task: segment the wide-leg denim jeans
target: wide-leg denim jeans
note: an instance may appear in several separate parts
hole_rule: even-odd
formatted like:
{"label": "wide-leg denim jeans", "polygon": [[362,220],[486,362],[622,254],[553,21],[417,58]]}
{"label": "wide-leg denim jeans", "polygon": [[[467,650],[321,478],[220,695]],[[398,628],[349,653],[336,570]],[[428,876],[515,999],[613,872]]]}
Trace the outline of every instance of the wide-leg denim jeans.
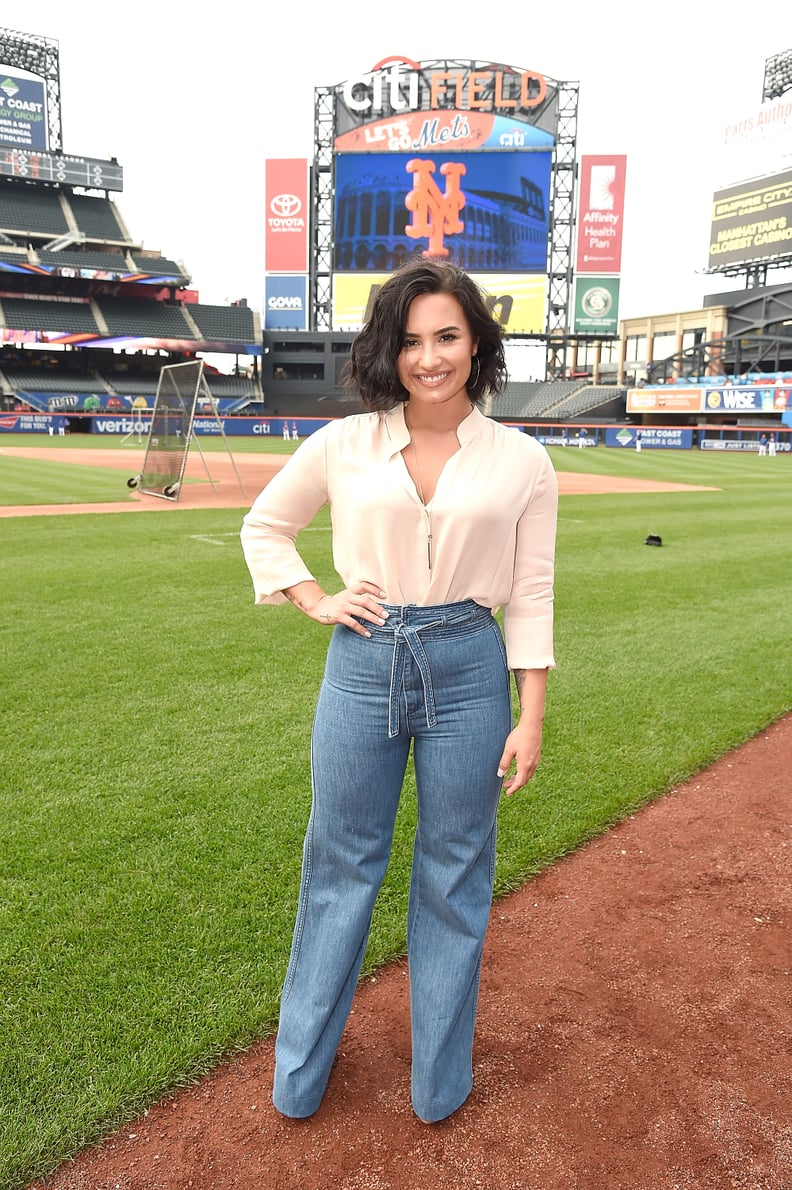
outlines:
{"label": "wide-leg denim jeans", "polygon": [[276,1052],[273,1101],[278,1110],[291,1117],[309,1116],[319,1107],[351,1005],[365,951],[375,900],[389,862],[395,819],[411,744],[413,748],[418,807],[408,914],[408,945],[412,1038],[412,1105],[419,1118],[437,1122],[461,1106],[472,1089],[472,1050],[483,944],[491,906],[495,859],[496,816],[502,781],[496,772],[511,720],[509,677],[501,632],[489,609],[469,600],[432,607],[386,605],[390,619],[367,639],[340,625],[333,630],[312,733],[313,804],[304,844],[302,880],[291,954],[284,984]]}

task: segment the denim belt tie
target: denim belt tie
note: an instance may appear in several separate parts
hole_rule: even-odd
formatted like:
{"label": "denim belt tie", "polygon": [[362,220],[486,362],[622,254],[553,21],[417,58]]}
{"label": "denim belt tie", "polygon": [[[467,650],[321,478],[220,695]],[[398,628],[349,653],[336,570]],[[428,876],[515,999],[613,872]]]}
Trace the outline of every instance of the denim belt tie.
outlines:
{"label": "denim belt tie", "polygon": [[423,688],[428,728],[434,727],[437,723],[437,719],[433,686],[429,661],[419,634],[423,631],[443,624],[445,620],[439,619],[423,625],[415,626],[399,623],[394,626],[394,645],[392,661],[388,717],[388,739],[397,736],[399,731],[399,688],[404,659],[405,647],[409,650],[418,668]]}

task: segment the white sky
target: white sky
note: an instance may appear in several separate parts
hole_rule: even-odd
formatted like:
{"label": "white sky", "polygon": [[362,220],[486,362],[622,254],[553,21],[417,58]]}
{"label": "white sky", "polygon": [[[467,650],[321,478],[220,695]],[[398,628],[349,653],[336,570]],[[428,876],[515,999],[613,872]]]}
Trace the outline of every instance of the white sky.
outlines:
{"label": "white sky", "polygon": [[[732,20],[729,5],[677,0],[644,5],[625,0],[596,5],[589,0],[552,0],[544,5],[500,4],[459,0],[452,4],[269,3],[229,0],[208,6],[137,0],[113,6],[104,0],[30,0],[0,18],[5,27],[59,41],[64,151],[78,155],[118,159],[124,171],[124,192],[114,197],[133,237],[186,265],[203,302],[224,303],[243,298],[260,311],[264,288],[264,161],[273,157],[312,157],[314,133],[314,87],[333,85],[367,72],[380,59],[398,54],[417,60],[452,58],[494,61],[579,84],[578,153],[628,155],[620,311],[622,318],[698,307],[704,295],[742,286],[740,282],[706,275],[712,194],[723,182],[716,163],[725,123],[760,105],[765,60],[792,47],[792,7],[779,0],[743,5]],[[771,271],[769,283],[786,279]]]}

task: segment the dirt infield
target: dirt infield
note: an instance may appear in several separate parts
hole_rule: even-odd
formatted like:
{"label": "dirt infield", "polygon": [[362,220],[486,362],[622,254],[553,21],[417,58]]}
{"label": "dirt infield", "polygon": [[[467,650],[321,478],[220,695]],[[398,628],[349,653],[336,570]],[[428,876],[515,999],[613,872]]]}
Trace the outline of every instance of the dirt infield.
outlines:
{"label": "dirt infield", "polygon": [[415,1119],[409,1105],[409,1010],[405,965],[396,962],[361,985],[320,1112],[306,1121],[286,1121],[270,1104],[273,1044],[265,1040],[150,1111],[29,1190],[362,1190],[706,1190],[792,1190],[792,1082],[790,1012],[792,889],[790,843],[792,716],[788,716],[724,759],[538,876],[494,907],[483,969],[473,1095],[444,1123],[426,1126]]}
{"label": "dirt infield", "polygon": [[[126,499],[111,503],[11,506],[0,507],[0,517],[144,511],[162,511],[168,509],[229,508],[248,507],[273,474],[287,461],[288,456],[267,454],[237,454],[232,461],[227,454],[213,453],[204,455],[206,466],[197,452],[192,452],[188,457],[183,484],[177,502],[129,490]],[[8,448],[17,457],[63,462],[79,466],[105,467],[124,472],[127,478],[137,475],[142,465],[144,451],[124,448],[82,449],[70,446],[58,452],[45,448]],[[705,490],[690,485],[587,475],[558,471],[560,494],[600,494],[695,490]],[[207,468],[213,482],[207,478]]]}

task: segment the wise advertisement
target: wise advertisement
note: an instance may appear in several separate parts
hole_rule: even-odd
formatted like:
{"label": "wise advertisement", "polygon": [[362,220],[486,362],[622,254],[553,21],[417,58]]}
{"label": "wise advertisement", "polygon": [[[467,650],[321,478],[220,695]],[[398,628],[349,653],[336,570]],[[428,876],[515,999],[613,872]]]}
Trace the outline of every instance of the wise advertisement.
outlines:
{"label": "wise advertisement", "polygon": [[[488,308],[506,333],[541,334],[544,330],[546,287],[546,277],[523,274],[504,274],[500,275],[471,273],[473,278],[482,290]],[[390,274],[383,272],[371,274],[335,274],[333,280],[333,328],[337,331],[358,330],[367,320],[372,302],[378,290]]]}
{"label": "wise advertisement", "polygon": [[580,163],[577,235],[576,273],[614,274],[621,272],[621,261],[626,175],[626,156],[583,156]]}
{"label": "wise advertisement", "polygon": [[787,408],[792,391],[788,381],[786,385],[778,383],[771,385],[729,385],[707,388],[702,407],[706,412],[782,412]]}
{"label": "wise advertisement", "polygon": [[44,83],[40,81],[22,77],[4,71],[0,65],[0,145],[22,150],[45,150],[47,146],[47,118]]}
{"label": "wise advertisement", "polygon": [[335,164],[335,212],[334,267],[336,271],[391,271],[416,250],[430,256],[448,257],[472,272],[545,272],[547,268],[551,153],[538,151],[523,153],[474,153],[415,155],[408,154],[337,154]]}
{"label": "wise advertisement", "polygon": [[267,272],[308,273],[309,211],[308,159],[269,159],[265,165],[265,267]]}
{"label": "wise advertisement", "polygon": [[575,285],[574,312],[574,332],[582,334],[592,334],[613,335],[618,334],[619,278],[592,276],[577,279]]}
{"label": "wise advertisement", "polygon": [[708,268],[714,269],[752,261],[792,255],[792,169],[765,179],[752,181],[717,192],[714,196],[713,201]]}

